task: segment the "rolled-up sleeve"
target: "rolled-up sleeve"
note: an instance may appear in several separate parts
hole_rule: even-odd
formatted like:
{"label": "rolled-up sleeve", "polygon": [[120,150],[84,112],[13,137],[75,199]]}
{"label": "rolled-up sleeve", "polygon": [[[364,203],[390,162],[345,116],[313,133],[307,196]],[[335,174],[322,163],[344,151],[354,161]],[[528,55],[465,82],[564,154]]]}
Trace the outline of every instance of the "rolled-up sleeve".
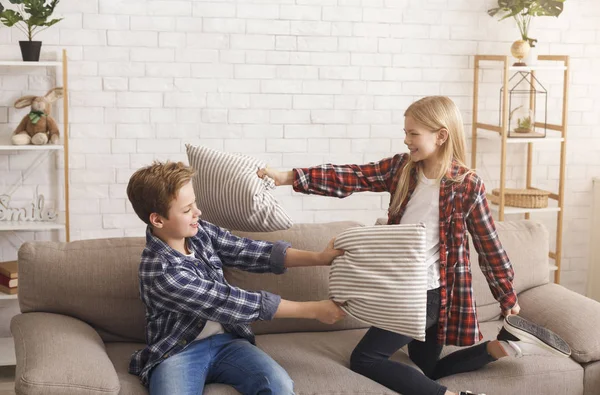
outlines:
{"label": "rolled-up sleeve", "polygon": [[281,302],[281,296],[265,291],[261,291],[262,298],[261,305],[261,311],[259,315],[259,319],[265,321],[272,320]]}

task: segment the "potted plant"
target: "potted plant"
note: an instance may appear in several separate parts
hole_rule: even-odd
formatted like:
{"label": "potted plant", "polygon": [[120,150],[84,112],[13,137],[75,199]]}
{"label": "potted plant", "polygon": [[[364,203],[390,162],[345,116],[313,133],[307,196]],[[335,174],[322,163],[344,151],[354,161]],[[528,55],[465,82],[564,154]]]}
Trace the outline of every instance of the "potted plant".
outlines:
{"label": "potted plant", "polygon": [[511,54],[520,61],[514,66],[525,66],[526,64],[522,62],[532,46],[534,47],[537,40],[529,37],[529,29],[532,18],[538,16],[552,16],[557,17],[562,13],[565,0],[498,0],[498,7],[494,8],[488,10],[488,14],[493,17],[498,14],[502,14],[500,21],[511,17],[515,19],[521,35],[521,39],[514,42],[511,47]]}
{"label": "potted plant", "polygon": [[23,59],[25,61],[38,61],[42,44],[41,41],[33,41],[34,36],[62,20],[64,18],[53,19],[49,19],[60,0],[9,0],[10,3],[15,5],[14,9],[6,9],[2,3],[0,3],[0,22],[9,27],[15,26],[27,36],[28,41],[19,41]]}
{"label": "potted plant", "polygon": [[512,110],[509,115],[509,121],[512,127],[512,122],[516,117],[516,124],[513,130],[516,133],[530,133],[534,131],[534,115],[532,110],[525,107],[521,105]]}

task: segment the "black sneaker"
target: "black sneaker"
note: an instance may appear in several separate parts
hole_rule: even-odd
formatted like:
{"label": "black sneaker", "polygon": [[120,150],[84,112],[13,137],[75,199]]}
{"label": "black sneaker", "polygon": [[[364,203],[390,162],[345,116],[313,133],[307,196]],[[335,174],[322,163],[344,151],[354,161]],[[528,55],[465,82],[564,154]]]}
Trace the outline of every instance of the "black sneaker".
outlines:
{"label": "black sneaker", "polygon": [[551,355],[569,357],[571,353],[569,345],[559,336],[552,331],[516,315],[510,315],[505,318],[504,323],[502,328],[497,336],[497,340],[505,341],[513,350],[506,350],[509,355],[517,357],[521,357],[525,355]]}
{"label": "black sneaker", "polygon": [[482,393],[481,394],[477,394],[470,391],[462,391],[458,393],[460,394],[458,395],[486,395]]}

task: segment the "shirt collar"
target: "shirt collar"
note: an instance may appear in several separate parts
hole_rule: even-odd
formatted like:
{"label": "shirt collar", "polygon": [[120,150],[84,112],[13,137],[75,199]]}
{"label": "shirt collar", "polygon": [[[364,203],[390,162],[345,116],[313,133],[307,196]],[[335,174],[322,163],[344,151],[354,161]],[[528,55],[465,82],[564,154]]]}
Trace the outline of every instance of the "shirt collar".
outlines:
{"label": "shirt collar", "polygon": [[[164,256],[173,260],[178,263],[191,258],[174,249],[162,240],[153,234],[151,226],[148,225],[146,229],[146,244],[151,251],[157,254]],[[186,239],[190,250],[194,251],[192,244],[194,243],[190,243],[188,239]]]}

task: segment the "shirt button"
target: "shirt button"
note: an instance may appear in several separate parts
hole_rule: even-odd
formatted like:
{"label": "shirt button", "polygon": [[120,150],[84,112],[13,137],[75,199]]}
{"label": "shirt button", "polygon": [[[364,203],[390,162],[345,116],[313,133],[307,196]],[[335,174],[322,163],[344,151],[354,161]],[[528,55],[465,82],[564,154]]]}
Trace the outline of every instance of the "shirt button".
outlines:
{"label": "shirt button", "polygon": [[187,341],[185,340],[180,340],[179,343],[180,345],[185,346],[187,343]]}

